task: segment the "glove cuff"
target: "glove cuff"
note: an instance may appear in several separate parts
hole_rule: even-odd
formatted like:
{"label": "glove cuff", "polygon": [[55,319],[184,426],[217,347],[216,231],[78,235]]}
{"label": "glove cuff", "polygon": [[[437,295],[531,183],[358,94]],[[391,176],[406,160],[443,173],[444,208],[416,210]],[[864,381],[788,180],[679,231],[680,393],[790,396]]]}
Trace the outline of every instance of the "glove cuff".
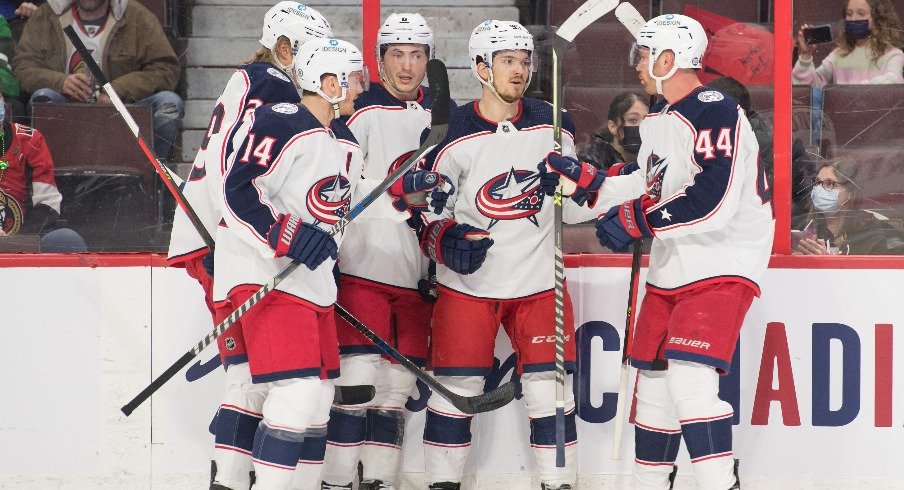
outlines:
{"label": "glove cuff", "polygon": [[649,237],[654,236],[651,228],[647,220],[643,207],[643,198],[639,198],[631,201],[627,201],[621,205],[619,212],[619,218],[623,227],[628,234],[634,238]]}
{"label": "glove cuff", "polygon": [[421,247],[423,254],[438,264],[444,264],[441,251],[441,244],[443,236],[447,230],[457,224],[454,220],[446,218],[432,222],[423,231],[420,242]]}
{"label": "glove cuff", "polygon": [[281,214],[277,220],[271,227],[267,234],[267,239],[270,246],[275,252],[276,257],[284,257],[288,252],[294,236],[298,231],[302,223],[301,219],[288,214],[283,215]]}

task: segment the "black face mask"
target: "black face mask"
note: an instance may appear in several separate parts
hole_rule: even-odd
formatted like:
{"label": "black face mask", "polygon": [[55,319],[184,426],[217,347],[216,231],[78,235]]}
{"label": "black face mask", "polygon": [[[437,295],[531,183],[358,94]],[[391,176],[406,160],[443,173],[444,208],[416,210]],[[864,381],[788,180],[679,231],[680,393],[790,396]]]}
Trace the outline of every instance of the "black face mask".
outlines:
{"label": "black face mask", "polygon": [[639,126],[625,126],[622,128],[624,136],[621,142],[622,148],[627,152],[633,155],[638,155],[642,143],[639,128]]}
{"label": "black face mask", "polygon": [[859,40],[868,37],[871,33],[868,20],[858,20],[854,21],[845,21],[845,32],[847,36],[854,40]]}

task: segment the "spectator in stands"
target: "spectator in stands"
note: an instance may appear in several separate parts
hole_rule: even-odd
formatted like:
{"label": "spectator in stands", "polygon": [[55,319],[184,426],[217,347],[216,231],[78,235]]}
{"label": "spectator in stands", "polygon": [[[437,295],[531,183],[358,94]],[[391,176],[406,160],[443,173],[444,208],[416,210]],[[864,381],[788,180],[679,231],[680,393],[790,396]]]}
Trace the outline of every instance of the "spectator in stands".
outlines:
{"label": "spectator in stands", "polygon": [[597,168],[607,170],[614,165],[621,163],[636,163],[641,141],[639,130],[640,123],[648,113],[649,107],[643,96],[633,92],[623,92],[615,97],[609,107],[606,123],[600,126],[592,136],[589,144],[579,150],[578,158],[589,163]]}
{"label": "spectator in stands", "polygon": [[83,252],[87,250],[84,240],[74,231],[60,226],[60,206],[62,199],[55,182],[53,162],[44,138],[38,130],[6,120],[2,95],[0,97],[0,119],[2,126],[0,133],[0,215],[0,236],[10,236],[18,233],[42,235],[41,250],[47,252]]}
{"label": "spectator in stands", "polygon": [[863,189],[855,181],[860,165],[849,161],[828,162],[822,166],[814,180],[811,194],[814,210],[812,217],[817,236],[803,237],[795,247],[793,253],[810,255],[829,254],[875,255],[904,254],[904,231],[882,214],[864,208],[865,200]]}
{"label": "spectator in stands", "polygon": [[822,86],[829,84],[871,84],[904,83],[902,72],[904,68],[904,52],[900,49],[902,37],[901,23],[889,0],[849,0],[844,11],[845,31],[837,40],[837,47],[824,59],[819,67],[815,67],[813,59],[813,47],[805,43],[803,32],[809,25],[803,25],[797,36],[799,56],[791,75],[795,84]]}
{"label": "spectator in stands", "polygon": [[6,19],[0,18],[0,92],[6,100],[7,108],[7,114],[9,114],[14,122],[24,123],[25,109],[24,104],[19,100],[20,92],[20,85],[17,78],[13,73],[9,62],[14,58],[15,50],[15,43],[8,23]]}
{"label": "spectator in stands", "polygon": [[[773,141],[773,126],[770,120],[752,109],[749,91],[743,84],[731,77],[721,77],[710,81],[707,85],[734,98],[745,112],[753,130],[760,148],[760,162],[766,173],[768,185],[772,190],[774,174]],[[792,226],[799,226],[801,222],[805,221],[810,209],[810,197],[809,193],[816,170],[814,159],[820,158],[805,151],[803,143],[799,138],[795,138],[792,144],[792,196]]]}
{"label": "spectator in stands", "polygon": [[110,103],[108,95],[101,93],[75,50],[62,31],[62,26],[72,25],[124,102],[152,106],[154,120],[154,148],[158,157],[168,158],[180,129],[185,104],[174,91],[180,75],[179,62],[156,17],[137,1],[115,0],[52,0],[37,10],[29,20],[21,37],[13,63],[13,68],[26,92],[32,92],[29,108],[36,102],[87,102]]}

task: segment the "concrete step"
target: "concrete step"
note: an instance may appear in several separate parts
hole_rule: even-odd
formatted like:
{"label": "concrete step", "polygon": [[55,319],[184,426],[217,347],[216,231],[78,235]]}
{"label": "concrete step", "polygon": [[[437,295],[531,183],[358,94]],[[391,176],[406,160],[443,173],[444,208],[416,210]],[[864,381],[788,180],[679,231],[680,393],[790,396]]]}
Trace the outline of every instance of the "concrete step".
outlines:
{"label": "concrete step", "polygon": [[[250,6],[243,4],[232,6],[200,4],[192,8],[192,37],[259,37],[263,16],[269,8],[269,5]],[[472,30],[480,23],[488,19],[517,20],[519,15],[518,9],[512,6],[482,6],[478,8],[469,8],[453,9],[448,6],[444,7],[432,6],[417,9],[433,27],[437,37],[447,37],[451,36],[467,38]],[[336,36],[356,30],[360,33],[361,17],[361,8],[348,6],[326,8],[321,11],[334,28]],[[384,18],[397,9],[388,7],[380,9]]]}
{"label": "concrete step", "polygon": [[[234,72],[232,68],[187,67],[185,73],[188,100],[203,99],[214,99],[220,96],[226,83]],[[470,99],[478,97],[481,93],[479,84],[467,68],[449,69],[450,89],[452,97],[456,99]]]}
{"label": "concrete step", "polygon": [[[209,37],[195,37],[187,39],[186,66],[225,67],[234,67],[251,57],[261,46],[258,41],[258,37],[213,38]],[[436,53],[446,64],[450,68],[464,68],[469,66],[467,39],[460,37],[442,37],[436,39]]]}

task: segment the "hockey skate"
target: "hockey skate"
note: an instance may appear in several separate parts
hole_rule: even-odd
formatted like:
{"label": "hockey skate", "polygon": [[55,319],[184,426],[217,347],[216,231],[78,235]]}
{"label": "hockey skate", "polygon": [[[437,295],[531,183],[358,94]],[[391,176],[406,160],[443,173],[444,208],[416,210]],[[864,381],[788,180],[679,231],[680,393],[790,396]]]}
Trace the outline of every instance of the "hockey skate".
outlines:
{"label": "hockey skate", "polygon": [[354,487],[352,484],[344,485],[325,483],[327,482],[321,482],[321,490],[350,490]]}
{"label": "hockey skate", "polygon": [[734,462],[734,475],[736,479],[736,481],[734,485],[729,488],[729,490],[740,490],[741,486],[740,484],[739,471],[739,459],[735,459]]}
{"label": "hockey skate", "polygon": [[445,482],[439,482],[437,483],[433,483],[429,485],[429,490],[461,490],[461,483]]}
{"label": "hockey skate", "polygon": [[675,479],[677,475],[677,465],[673,465],[673,469],[670,474],[668,479],[669,481],[669,490],[673,490],[674,486]]}
{"label": "hockey skate", "polygon": [[572,490],[572,484],[551,484],[541,483],[541,490]]}
{"label": "hockey skate", "polygon": [[381,480],[369,480],[364,480],[359,483],[358,490],[396,490],[390,485],[385,483]]}

